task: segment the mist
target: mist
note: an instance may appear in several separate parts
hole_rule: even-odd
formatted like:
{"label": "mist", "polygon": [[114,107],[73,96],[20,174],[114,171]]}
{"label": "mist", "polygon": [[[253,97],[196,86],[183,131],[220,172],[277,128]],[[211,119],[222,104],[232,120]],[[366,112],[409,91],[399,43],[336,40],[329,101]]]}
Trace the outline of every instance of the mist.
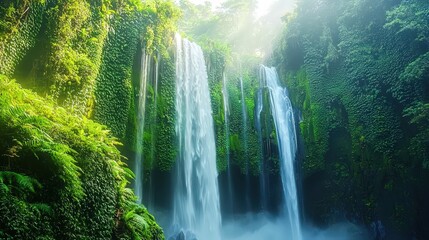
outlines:
{"label": "mist", "polygon": [[[223,234],[222,239],[227,240],[258,240],[262,239],[279,240],[288,239],[291,235],[286,218],[282,217],[274,217],[264,213],[260,213],[258,214],[247,214],[243,216],[236,217],[235,219],[226,221],[223,224]],[[303,239],[322,240],[349,240],[370,239],[368,232],[364,227],[356,225],[352,223],[344,221],[331,225],[325,229],[321,229],[310,225],[303,225]]]}
{"label": "mist", "polygon": [[257,2],[253,0],[229,0],[222,3],[219,7],[213,8],[210,2],[203,4],[194,4],[187,0],[183,0],[178,3],[184,12],[179,27],[187,36],[194,39],[199,42],[210,41],[216,41],[224,43],[230,47],[233,54],[240,56],[250,55],[263,58],[272,51],[273,45],[277,42],[276,38],[282,30],[283,26],[282,18],[293,11],[295,4],[295,0],[287,1],[283,1],[279,0],[274,2],[264,11],[263,2],[259,2],[259,7]]}

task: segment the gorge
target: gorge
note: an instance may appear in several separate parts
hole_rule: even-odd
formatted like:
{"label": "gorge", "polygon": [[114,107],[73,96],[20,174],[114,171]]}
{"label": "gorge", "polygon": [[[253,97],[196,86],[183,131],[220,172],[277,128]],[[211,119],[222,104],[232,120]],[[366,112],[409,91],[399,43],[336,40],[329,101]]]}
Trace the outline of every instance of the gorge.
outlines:
{"label": "gorge", "polygon": [[269,4],[251,0],[208,1],[204,4],[186,0],[3,0],[0,4],[0,239],[132,239],[207,240],[404,239],[429,239],[429,195],[426,190],[429,177],[429,5],[425,0],[323,0],[273,1]]}

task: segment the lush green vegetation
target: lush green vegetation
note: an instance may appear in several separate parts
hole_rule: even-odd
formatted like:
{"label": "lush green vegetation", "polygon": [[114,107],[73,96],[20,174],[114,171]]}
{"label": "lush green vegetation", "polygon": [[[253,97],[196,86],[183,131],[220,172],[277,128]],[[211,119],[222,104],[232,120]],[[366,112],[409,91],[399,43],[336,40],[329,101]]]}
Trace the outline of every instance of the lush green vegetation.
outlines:
{"label": "lush green vegetation", "polygon": [[[252,25],[254,20],[252,15],[256,7],[255,2],[246,0],[234,1],[224,1],[216,13],[208,2],[204,5],[196,5],[186,0],[180,2],[180,6],[183,11],[183,17],[179,23],[180,29],[188,36],[202,46],[206,60],[215,128],[218,171],[223,172],[227,167],[227,154],[232,165],[238,167],[243,174],[259,175],[260,169],[261,150],[259,146],[257,132],[255,128],[254,107],[255,94],[260,85],[257,77],[258,65],[263,60],[255,52],[259,44],[241,36],[253,35],[259,30],[261,26]],[[229,100],[229,115],[225,116],[223,94],[224,76],[226,80],[226,89]],[[241,85],[240,81],[243,81],[243,88],[246,117],[243,113]],[[228,140],[226,136],[225,123],[229,117]]]}
{"label": "lush green vegetation", "polygon": [[[173,35],[173,24],[178,16],[178,10],[173,6],[171,2],[157,1],[149,1],[142,4],[133,5],[119,4],[118,9],[115,13],[116,16],[111,24],[113,31],[110,32],[109,40],[105,48],[100,73],[97,79],[95,94],[96,101],[94,114],[94,118],[112,129],[113,133],[120,138],[132,140],[132,136],[126,136],[127,128],[127,124],[133,121],[129,118],[135,116],[134,109],[134,97],[139,91],[139,81],[132,81],[133,76],[138,78],[141,65],[133,66],[134,59],[140,56],[142,51],[137,49],[143,46],[149,54],[158,52],[165,56],[167,55],[166,46],[169,46]],[[134,125],[130,125],[128,132],[132,133],[135,129]]]}
{"label": "lush green vegetation", "polygon": [[[287,25],[274,57],[283,78],[290,89],[294,105],[303,110],[303,120],[300,124],[305,143],[306,153],[303,169],[306,179],[304,183],[304,197],[310,215],[320,223],[328,223],[336,211],[345,211],[349,216],[367,224],[377,219],[383,219],[391,229],[419,236],[429,236],[424,226],[428,212],[426,183],[429,175],[428,163],[429,143],[427,112],[429,83],[428,58],[429,47],[428,42],[429,6],[426,1],[319,1],[301,0],[296,13],[285,17]],[[325,189],[323,193],[315,189]]]}
{"label": "lush green vegetation", "polygon": [[153,70],[159,68],[157,83],[155,77],[151,77],[148,82],[148,86],[145,117],[145,126],[143,140],[143,152],[145,175],[145,180],[148,180],[153,169],[156,169],[167,172],[173,169],[176,158],[175,136],[175,116],[176,112],[175,107],[175,95],[176,91],[175,80],[175,65],[174,58],[167,55],[156,61],[160,61],[154,67],[152,64]]}
{"label": "lush green vegetation", "polygon": [[16,66],[30,48],[33,47],[36,41],[35,39],[41,27],[43,15],[43,11],[45,10],[46,2],[44,1],[2,1],[0,8],[0,60],[1,58],[0,68],[2,73],[8,75],[12,75]]}
{"label": "lush green vegetation", "polygon": [[[302,163],[304,211],[316,224],[327,225],[344,217],[368,225],[378,219],[399,236],[428,238],[429,195],[425,189],[429,178],[429,3],[424,0],[385,0],[381,1],[359,0],[299,0],[296,11],[283,17],[284,28],[271,56],[269,42],[274,39],[275,25],[270,17],[255,19],[256,2],[252,0],[227,0],[214,12],[210,4],[196,5],[187,0],[180,1],[181,12],[171,0],[1,0],[0,5],[0,213],[0,239],[163,239],[163,232],[143,205],[136,204],[134,193],[128,187],[133,175],[125,163],[141,151],[144,161],[145,180],[146,185],[155,171],[171,173],[176,160],[175,128],[175,66],[172,40],[178,23],[184,35],[202,46],[206,60],[216,137],[218,171],[222,174],[227,168],[228,157],[235,171],[256,178],[262,172],[278,177],[279,164],[276,137],[270,110],[265,107],[261,114],[261,136],[256,130],[255,101],[259,86],[258,66],[264,59],[277,68],[284,85],[288,87],[293,105],[301,111],[300,132],[304,142],[305,156]],[[136,146],[140,83],[143,70],[142,59],[147,54],[149,61],[143,146]],[[280,5],[273,5],[271,15],[277,18]],[[263,90],[264,106],[270,106],[267,91]],[[228,95],[228,115],[225,111],[224,93]]]}
{"label": "lush green vegetation", "polygon": [[[228,10],[223,19],[218,17],[208,5],[195,5],[187,1],[181,1],[180,6],[183,12],[180,24],[180,28],[186,36],[197,41],[204,51],[208,74],[216,136],[218,170],[222,173],[226,168],[226,146],[225,117],[222,88],[224,73],[227,79],[227,90],[231,97],[230,116],[232,123],[229,130],[230,137],[229,141],[233,142],[231,162],[245,173],[249,171],[255,175],[260,172],[259,164],[260,154],[256,132],[253,122],[254,96],[255,92],[258,87],[256,68],[261,59],[250,54],[247,61],[242,60],[244,67],[239,70],[231,66],[240,54],[238,49],[231,49],[231,42],[221,37],[223,33],[228,34],[239,35],[230,29],[222,27],[227,19],[229,25],[246,14],[249,18],[251,14],[250,6],[244,1],[237,5],[230,2],[223,7]],[[161,51],[161,57],[151,56],[151,71],[154,72],[157,63],[160,70],[157,85],[155,85],[154,75],[149,77],[146,103],[143,157],[146,180],[148,180],[152,170],[170,171],[174,165],[176,156],[174,123],[175,115],[175,97],[174,60],[171,53]],[[131,104],[131,114],[128,123],[121,119],[121,124],[115,120],[111,124],[105,123],[114,127],[123,126],[120,132],[125,133],[126,147],[130,148],[131,152],[137,151],[135,144],[136,115],[138,98],[134,98]],[[117,118],[118,114],[123,115],[122,119],[126,118],[123,107],[129,105],[117,102],[126,99],[124,94],[120,97],[117,92],[105,103],[113,105],[105,108],[111,115]],[[131,74],[133,79],[134,96],[139,95],[140,56],[134,58],[134,66]],[[240,78],[243,78],[247,119],[247,129],[243,130],[243,114],[241,102]],[[211,27],[204,34],[197,31],[205,26],[208,21],[212,22]],[[245,141],[250,141],[251,150],[246,149]],[[131,66],[132,59],[128,59],[127,66]],[[100,83],[101,88],[109,86],[104,83]],[[125,56],[118,59],[121,61],[130,56]],[[111,86],[117,86],[122,83],[116,82]],[[249,155],[250,171],[248,166],[247,157]],[[114,76],[115,81],[121,78]],[[106,70],[109,74],[114,71]],[[113,66],[118,66],[116,62]]]}
{"label": "lush green vegetation", "polygon": [[2,216],[0,238],[32,239],[35,237],[47,239],[74,239],[78,238],[105,239],[113,238],[132,239],[163,239],[162,231],[143,207],[136,204],[134,194],[126,187],[132,173],[126,166],[120,153],[116,147],[119,143],[105,127],[85,118],[78,118],[69,114],[66,109],[57,106],[51,101],[40,97],[30,91],[22,89],[20,85],[4,76],[0,77],[0,125],[2,126],[0,148],[1,155],[0,188],[1,193],[0,210]]}
{"label": "lush green vegetation", "polygon": [[[137,76],[140,69],[132,64],[141,52],[137,48],[143,48],[150,54],[167,56],[167,49],[170,44],[179,12],[171,1],[99,1],[49,0],[23,1],[7,0],[0,3],[0,145],[0,216],[0,239],[164,239],[163,232],[144,206],[136,204],[136,197],[128,186],[133,174],[127,167],[117,147],[122,149],[120,141],[135,136],[132,123],[135,116],[134,103],[134,88],[133,76]],[[108,126],[100,125],[87,118],[93,119]],[[24,90],[21,85],[34,91]]]}

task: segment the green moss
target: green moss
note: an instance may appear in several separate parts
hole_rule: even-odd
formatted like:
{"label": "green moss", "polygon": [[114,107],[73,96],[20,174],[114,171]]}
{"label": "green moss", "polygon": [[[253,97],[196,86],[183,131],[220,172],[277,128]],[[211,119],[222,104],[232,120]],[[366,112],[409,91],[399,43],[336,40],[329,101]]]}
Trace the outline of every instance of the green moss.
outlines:
{"label": "green moss", "polygon": [[[256,93],[259,87],[259,82],[256,76],[256,69],[249,67],[238,70],[229,70],[227,73],[227,88],[229,100],[229,113],[230,153],[230,162],[241,170],[242,173],[246,174],[259,175],[261,168],[262,153],[259,141],[257,130],[255,127],[255,118],[254,114]],[[242,99],[240,77],[243,82],[244,102],[246,118],[246,122],[244,122]]]}
{"label": "green moss", "polygon": [[44,1],[11,1],[7,0],[0,3],[0,73],[10,76],[12,75],[16,67],[30,48],[35,45],[36,39],[42,24],[43,13],[46,5]]}
{"label": "green moss", "polygon": [[[25,238],[43,237],[47,239],[74,239],[78,238],[107,239],[123,234],[136,234],[141,238],[149,236],[153,239],[163,239],[162,230],[154,223],[154,219],[144,210],[137,211],[135,217],[144,219],[148,224],[130,222],[134,221],[127,217],[126,213],[142,207],[135,204],[135,197],[131,190],[126,188],[131,172],[126,168],[119,151],[114,147],[120,143],[108,133],[105,127],[84,118],[80,119],[69,114],[66,109],[55,107],[53,102],[42,98],[27,90],[23,90],[19,85],[3,76],[0,76],[0,125],[2,129],[0,144],[1,194],[0,209],[2,217],[1,232],[2,236]],[[19,181],[5,181],[4,170],[17,173]],[[31,187],[21,175],[27,175],[41,184]],[[25,194],[7,190],[8,186],[19,186]],[[117,226],[132,226],[122,229]]]}
{"label": "green moss", "polygon": [[[395,226],[393,206],[398,204],[398,209],[405,208],[411,214],[404,214],[403,218],[412,219],[413,206],[403,204],[411,200],[407,186],[419,184],[407,176],[413,172],[421,173],[427,148],[422,145],[427,143],[421,137],[427,133],[421,127],[428,123],[412,123],[412,116],[425,116],[425,105],[428,101],[427,94],[422,93],[427,89],[427,46],[423,47],[422,43],[427,40],[428,34],[427,28],[423,27],[427,21],[427,4],[420,1],[412,1],[408,3],[381,2],[366,8],[370,1],[333,1],[323,3],[316,7],[309,0],[304,0],[298,6],[297,14],[290,19],[281,43],[274,56],[274,61],[278,64],[280,74],[289,88],[293,104],[303,111],[303,120],[300,125],[305,144],[304,176],[309,179],[318,178],[317,182],[330,193],[321,196],[316,208],[322,209],[327,217],[335,209],[344,210],[352,214],[359,214],[367,223],[373,220],[373,216],[382,213],[387,225]],[[402,230],[410,231],[410,224],[401,227]],[[417,167],[410,167],[409,162],[415,163]]]}
{"label": "green moss", "polygon": [[102,51],[108,31],[108,18],[109,4],[107,1],[103,2],[79,1],[63,1],[59,0],[47,10],[47,25],[48,44],[47,48],[48,52],[45,61],[44,78],[50,85],[50,93],[56,101],[65,106],[76,114],[88,116],[92,109],[93,93],[95,82],[100,66]]}
{"label": "green moss", "polygon": [[138,92],[139,85],[139,81],[132,81],[139,75],[140,65],[133,65],[133,61],[140,56],[140,48],[145,48],[148,55],[159,53],[163,56],[167,56],[167,48],[172,40],[172,34],[178,15],[178,9],[168,1],[147,1],[143,3],[130,1],[121,3],[113,4],[114,14],[110,26],[111,30],[108,35],[108,41],[104,48],[100,73],[97,78],[95,93],[95,103],[94,118],[109,127],[115,135],[122,139],[134,139],[132,134],[133,130],[127,128],[127,123],[133,124],[134,120],[128,117],[135,117],[134,93]]}
{"label": "green moss", "polygon": [[124,138],[132,99],[132,81],[131,83],[133,61],[134,57],[137,53],[137,47],[141,30],[135,26],[143,25],[142,21],[136,9],[128,10],[126,4],[123,9],[118,7],[117,12],[111,24],[111,30],[108,35],[108,41],[104,48],[100,71],[96,81],[94,118],[98,121],[108,126],[114,135],[120,138]]}
{"label": "green moss", "polygon": [[155,145],[156,153],[154,167],[155,167],[163,171],[168,171],[172,169],[176,160],[177,149],[176,148],[175,124],[175,116],[176,112],[175,105],[175,63],[173,57],[165,57],[160,60],[159,81],[159,92],[157,98],[157,116]]}
{"label": "green moss", "polygon": [[[15,202],[9,208],[5,205],[0,206],[10,224],[1,224],[0,236],[13,237],[13,231],[19,232],[18,238],[27,239],[30,231],[44,238],[67,239],[105,239],[114,238],[137,239],[163,239],[162,231],[144,207],[135,204],[135,196],[126,186],[132,174],[130,170],[125,168],[118,150],[114,146],[118,142],[110,135],[126,140],[126,151],[135,149],[135,90],[139,83],[131,80],[139,76],[139,66],[133,66],[133,62],[140,54],[139,48],[145,48],[147,52],[154,55],[159,53],[168,60],[167,47],[171,42],[176,22],[179,15],[178,8],[170,1],[66,1],[60,0],[38,1],[6,1],[0,2],[0,73],[18,77],[18,81],[47,97],[43,99],[2,77],[2,100],[1,123],[6,135],[0,142],[0,151],[9,153],[1,158],[1,170],[5,169],[28,175],[41,183],[43,187],[26,198],[9,194],[5,195],[5,203]],[[155,90],[149,85],[149,107],[148,118],[151,122],[150,132],[144,132],[144,146],[158,144],[150,148],[144,147],[146,163],[168,171],[175,160],[174,136],[174,65],[169,60],[160,67],[166,70],[160,77],[159,95],[154,105]],[[50,214],[40,214],[31,207],[39,200],[53,210]],[[164,123],[163,127],[156,125],[158,114],[154,107],[160,105],[159,121]],[[85,118],[90,117],[107,125],[110,130]],[[13,224],[30,220],[35,223],[21,227]],[[38,225],[47,224],[44,232]],[[7,211],[16,208],[16,215]],[[161,160],[153,163],[158,154]]]}

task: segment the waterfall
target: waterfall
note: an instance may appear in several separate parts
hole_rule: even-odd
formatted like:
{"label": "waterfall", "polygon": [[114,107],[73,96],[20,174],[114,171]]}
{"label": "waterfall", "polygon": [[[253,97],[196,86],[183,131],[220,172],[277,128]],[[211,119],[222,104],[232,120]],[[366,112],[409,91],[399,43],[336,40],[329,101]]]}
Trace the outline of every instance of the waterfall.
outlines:
{"label": "waterfall", "polygon": [[195,234],[197,239],[203,239],[216,240],[220,239],[221,216],[220,209],[218,184],[217,179],[215,137],[206,67],[202,50],[198,45],[180,37],[176,34],[176,112],[177,116],[176,123],[176,133],[178,137],[178,155],[176,168],[174,202],[173,226],[176,227],[190,238]]}
{"label": "waterfall", "polygon": [[139,94],[137,118],[136,146],[135,165],[134,169],[135,173],[135,178],[134,191],[138,199],[137,198],[138,203],[142,203],[143,191],[143,139],[145,120],[145,114],[146,100],[148,73],[150,68],[150,64],[149,55],[146,54],[144,48],[142,51],[141,65]]}
{"label": "waterfall", "polygon": [[232,186],[231,165],[230,162],[230,147],[229,143],[230,139],[229,124],[229,116],[230,112],[229,107],[229,99],[227,85],[227,80],[226,75],[227,74],[223,73],[223,86],[222,91],[223,95],[224,111],[225,133],[225,149],[226,149],[227,175],[228,195],[229,209],[230,213],[233,213],[234,206],[234,202]]}
{"label": "waterfall", "polygon": [[[240,81],[241,99],[242,106],[243,122],[243,131],[245,136],[246,136],[247,128],[247,114],[245,101],[245,97],[243,83],[243,79],[244,78],[240,77]],[[245,139],[246,141],[246,138]]]}
{"label": "waterfall", "polygon": [[280,158],[281,177],[283,186],[283,190],[286,206],[287,213],[291,229],[292,239],[297,240],[301,240],[302,238],[299,211],[298,206],[297,191],[294,168],[294,161],[296,156],[297,146],[297,142],[295,126],[292,106],[286,88],[282,88],[279,83],[279,79],[275,68],[269,68],[261,65],[261,75],[263,79],[262,83],[267,87],[270,95],[271,112],[273,117],[275,126]]}
{"label": "waterfall", "polygon": [[250,188],[249,183],[250,185],[249,174],[249,164],[248,151],[247,130],[247,111],[246,106],[244,88],[242,75],[240,78],[241,102],[242,104],[243,123],[242,126],[243,126],[243,130],[242,134],[243,136],[244,154],[246,165],[246,173],[245,194],[245,199],[246,209],[250,211]]}
{"label": "waterfall", "polygon": [[[151,58],[152,61],[148,64],[154,68],[149,69],[148,73],[151,76],[150,81],[151,85],[153,88],[153,99],[150,117],[151,117],[150,122],[150,134],[151,138],[150,153],[150,158],[152,162],[152,166],[156,156],[156,127],[158,120],[158,100],[157,102],[158,96],[158,90],[159,68],[160,55],[161,54],[157,53],[156,58]],[[150,211],[154,209],[153,175],[151,171],[149,178],[145,178],[149,181],[147,185],[147,189],[149,189],[145,191],[145,201],[144,203]]]}
{"label": "waterfall", "polygon": [[241,99],[242,107],[243,125],[243,135],[244,147],[246,154],[246,166],[248,172],[248,168],[247,149],[247,111],[246,106],[244,89],[243,84],[243,79],[244,78],[240,77],[240,81]]}
{"label": "waterfall", "polygon": [[[264,147],[262,132],[261,119],[261,115],[263,108],[263,90],[261,87],[257,92],[257,100],[255,108],[255,123],[257,131],[258,139],[260,146],[261,157],[260,162],[260,187],[261,209],[266,211],[267,207],[267,196],[266,181],[265,170]],[[262,81],[262,77],[260,77],[260,81]],[[261,82],[260,85],[262,86]]]}

